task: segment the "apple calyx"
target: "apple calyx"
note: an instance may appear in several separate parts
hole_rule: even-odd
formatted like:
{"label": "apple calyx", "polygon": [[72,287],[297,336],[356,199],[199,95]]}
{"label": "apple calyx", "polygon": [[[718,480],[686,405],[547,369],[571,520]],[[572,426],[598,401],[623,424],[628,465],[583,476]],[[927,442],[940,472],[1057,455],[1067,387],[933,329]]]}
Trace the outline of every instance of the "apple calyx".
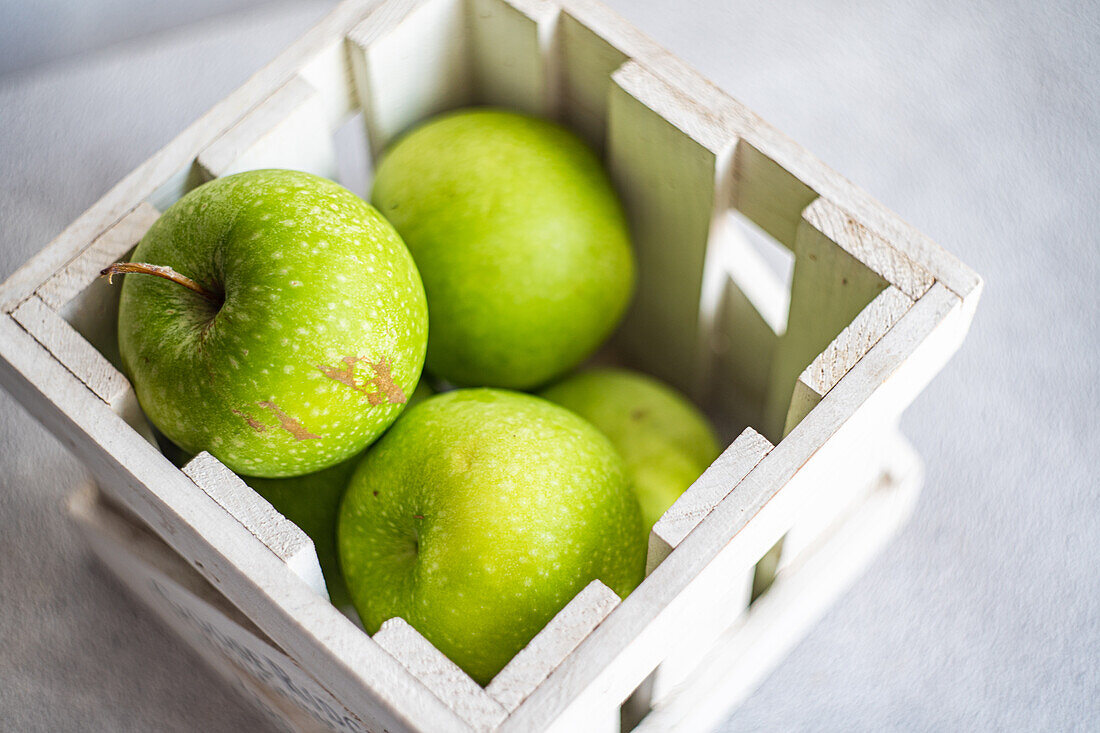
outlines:
{"label": "apple calyx", "polygon": [[146,263],[126,262],[117,262],[101,270],[100,277],[107,277],[108,283],[112,283],[113,276],[121,274],[143,274],[152,275],[172,281],[197,293],[212,303],[220,304],[220,298],[204,289],[196,282],[190,278],[179,273],[169,266],[160,266]]}

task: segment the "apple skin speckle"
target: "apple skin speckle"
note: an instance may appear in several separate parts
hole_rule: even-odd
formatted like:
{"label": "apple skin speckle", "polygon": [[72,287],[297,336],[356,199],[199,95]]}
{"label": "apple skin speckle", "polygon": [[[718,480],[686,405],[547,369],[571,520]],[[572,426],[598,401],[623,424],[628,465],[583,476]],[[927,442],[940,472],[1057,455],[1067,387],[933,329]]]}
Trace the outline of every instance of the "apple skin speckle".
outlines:
{"label": "apple skin speckle", "polygon": [[606,437],[578,415],[540,398],[504,390],[467,388],[432,397],[403,414],[366,455],[350,481],[339,515],[337,534],[338,555],[355,606],[368,632],[374,634],[389,617],[401,616],[478,682],[484,685],[578,592],[596,577],[624,598],[643,579],[647,540],[639,505],[628,484],[622,460]]}
{"label": "apple skin speckle", "polygon": [[[398,233],[373,207],[334,182],[298,171],[260,169],[217,179],[190,191],[155,222],[135,250],[132,261],[170,266],[225,300],[219,307],[193,292],[164,279],[140,275],[125,277],[120,298],[119,339],[123,362],[144,411],[156,427],[187,452],[207,450],[240,474],[265,477],[292,476],[318,471],[357,454],[380,435],[404,409],[404,403],[385,400],[374,404],[361,392],[340,385],[335,391],[315,367],[350,356],[362,359],[362,382],[374,377],[368,364],[389,363],[391,381],[407,395],[416,387],[423,364],[427,337],[426,301],[418,271]],[[389,275],[369,272],[363,262],[370,251],[386,264]],[[340,242],[319,255],[310,254],[317,244],[327,241]],[[250,419],[268,428],[257,432]],[[321,409],[315,415],[306,402]]]}

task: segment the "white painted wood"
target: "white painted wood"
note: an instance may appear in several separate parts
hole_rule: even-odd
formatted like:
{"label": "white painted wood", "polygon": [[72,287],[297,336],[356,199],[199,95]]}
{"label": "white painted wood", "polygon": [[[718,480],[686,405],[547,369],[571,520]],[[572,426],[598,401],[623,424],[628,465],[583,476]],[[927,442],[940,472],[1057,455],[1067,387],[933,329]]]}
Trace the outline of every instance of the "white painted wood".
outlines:
{"label": "white painted wood", "polygon": [[325,104],[317,90],[300,76],[295,76],[198,154],[197,162],[204,176],[214,178],[244,171],[268,168],[285,168],[304,171],[328,178],[336,178],[335,150]]}
{"label": "white painted wood", "polygon": [[784,436],[791,431],[828,392],[904,314],[914,304],[911,299],[893,285],[884,290],[855,317],[806,368],[798,378],[785,421]]}
{"label": "white painted wood", "polygon": [[709,730],[719,724],[731,710],[751,694],[846,589],[858,578],[886,543],[896,534],[911,512],[923,478],[919,460],[900,436],[896,436],[881,484],[864,504],[853,510],[798,563],[785,569],[767,594],[761,597],[745,617],[729,629],[690,677],[654,703],[654,709],[636,730],[642,733]]}
{"label": "white painted wood", "polygon": [[650,534],[647,564],[647,575],[653,571],[753,469],[774,446],[765,438],[751,428],[746,428],[700,477],[670,506],[654,525]]}
{"label": "white painted wood", "polygon": [[928,271],[901,254],[879,235],[860,224],[854,217],[826,198],[818,198],[802,212],[802,222],[815,233],[829,242],[834,243],[911,299],[917,299],[926,292],[934,280]]}
{"label": "white painted wood", "polygon": [[360,110],[351,67],[351,61],[346,44],[345,39],[341,37],[330,41],[314,53],[312,58],[308,60],[300,67],[299,76],[315,90],[319,96],[327,127],[330,131],[338,129]]}
{"label": "white painted wood", "polygon": [[117,343],[117,322],[119,291],[118,283],[110,284],[98,274],[103,268],[127,257],[128,252],[133,249],[159,216],[159,212],[149,204],[142,202],[82,250],[64,267],[38,288],[36,293],[43,302],[54,310],[109,361],[117,367],[122,366]]}
{"label": "white painted wood", "polygon": [[[704,473],[656,522],[650,534],[647,574],[652,572],[764,457],[774,447],[763,437],[748,427]],[[746,610],[751,596],[753,573],[751,569],[712,582],[707,597],[701,599],[691,621],[677,629],[677,637],[672,650],[657,669],[651,681],[651,695],[657,700],[683,680],[698,664],[718,635]]]}
{"label": "white painted wood", "polygon": [[508,711],[514,710],[576,647],[620,602],[619,597],[599,580],[594,580],[573,598],[491,681],[485,690]]}
{"label": "white painted wood", "polygon": [[711,651],[722,632],[747,612],[752,595],[754,574],[751,570],[740,572],[715,584],[707,598],[701,600],[701,607],[694,610],[690,623],[686,622],[677,629],[675,642],[672,649],[656,669],[651,678],[651,701],[663,699],[686,680]]}
{"label": "white painted wood", "polygon": [[328,594],[312,539],[296,525],[281,514],[233,472],[208,452],[202,451],[183,466],[182,471],[212,498],[255,536],[315,592],[328,600]]}
{"label": "white painted wood", "polygon": [[437,649],[415,629],[399,616],[385,621],[372,639],[404,666],[437,697],[453,710],[476,731],[490,731],[507,715],[504,707],[487,693],[480,685]]}
{"label": "white painted wood", "polygon": [[551,46],[560,8],[552,3],[541,0],[469,0],[472,81],[477,103],[504,107],[542,116],[556,117],[559,84],[557,60],[558,55]]}
{"label": "white painted wood", "polygon": [[677,96],[639,65],[630,61],[612,75],[608,119],[607,160],[612,176],[628,214],[637,263],[637,293],[618,333],[618,345],[631,363],[698,398],[710,341],[701,331],[700,308],[704,262],[717,200],[723,197],[727,156],[732,153],[732,139],[708,136],[699,110]]}
{"label": "white painted wood", "polygon": [[10,316],[17,322],[98,397],[106,403],[113,403],[124,392],[131,389],[129,382],[105,357],[83,338],[66,322],[37,296],[31,296],[14,310]]}
{"label": "white painted wood", "polygon": [[348,42],[356,88],[364,116],[372,157],[377,159],[394,137],[406,131],[416,123],[441,112],[470,104],[474,101],[472,64],[469,51],[467,17],[464,0],[391,0],[383,4],[348,33]]}
{"label": "white painted wood", "polygon": [[559,118],[597,150],[602,150],[606,142],[609,96],[611,74],[628,60],[629,56],[618,49],[567,11],[561,17],[558,30],[557,46],[559,54],[559,81],[560,89]]}
{"label": "white painted wood", "polygon": [[69,512],[100,560],[117,575],[120,581],[202,656],[204,660],[232,686],[267,715],[282,731],[366,731],[365,727],[325,689],[270,643],[246,616],[232,606],[163,542],[100,502],[92,485],[83,485],[72,494],[68,503]]}
{"label": "white painted wood", "polygon": [[808,222],[801,222],[794,240],[795,263],[792,279],[790,309],[787,330],[778,342],[773,360],[762,432],[776,442],[782,437],[796,380],[803,371],[877,295],[889,285],[883,278],[824,236]]}
{"label": "white painted wood", "polygon": [[735,160],[736,173],[738,185],[735,191],[734,206],[779,242],[793,251],[795,247],[795,239],[801,212],[818,196],[813,189],[759,151],[749,141],[743,140],[738,144]]}

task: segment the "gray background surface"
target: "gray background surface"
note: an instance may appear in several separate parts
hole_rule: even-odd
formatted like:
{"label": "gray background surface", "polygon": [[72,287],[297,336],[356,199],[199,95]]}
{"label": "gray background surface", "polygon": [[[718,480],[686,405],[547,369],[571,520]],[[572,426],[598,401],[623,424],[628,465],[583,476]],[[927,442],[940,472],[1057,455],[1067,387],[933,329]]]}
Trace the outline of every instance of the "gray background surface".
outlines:
{"label": "gray background surface", "polygon": [[[906,415],[903,425],[928,465],[927,485],[910,525],[747,703],[726,722],[725,730],[1096,730],[1100,723],[1100,489],[1094,465],[1100,454],[1100,301],[1098,111],[1100,96],[1100,12],[1094,3],[958,2],[611,2],[623,15],[975,267],[987,280],[986,292],[967,344]],[[4,278],[121,178],[306,29],[331,3],[205,2],[152,14],[135,0],[41,5],[0,0],[0,279]],[[83,475],[75,460],[7,395],[0,392],[0,730],[256,730],[263,724],[90,559],[60,510],[65,494]]]}

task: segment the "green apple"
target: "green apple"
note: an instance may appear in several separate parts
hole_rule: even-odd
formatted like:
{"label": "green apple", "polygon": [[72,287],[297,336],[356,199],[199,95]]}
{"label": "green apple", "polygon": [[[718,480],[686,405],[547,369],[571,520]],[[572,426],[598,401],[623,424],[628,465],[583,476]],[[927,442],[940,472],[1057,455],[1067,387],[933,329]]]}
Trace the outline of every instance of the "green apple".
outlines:
{"label": "green apple", "polygon": [[435,396],[405,413],[384,437],[372,447],[353,476],[342,505],[338,525],[338,553],[355,607],[370,634],[389,618],[402,617],[478,682],[485,685],[573,596],[596,577],[624,597],[644,576],[647,539],[637,501],[626,483],[622,461],[607,438],[576,414],[534,396],[493,389],[466,389]]}
{"label": "green apple", "polygon": [[360,452],[395,420],[420,376],[426,344],[426,304],[418,271],[398,234],[370,205],[332,181],[292,170],[261,170],[227,176],[197,187],[164,212],[137,246],[132,261],[107,268],[103,274],[131,273],[122,286],[118,326],[121,357],[143,410],[155,426],[188,453],[207,450],[239,474],[264,477],[300,475],[332,466]]}
{"label": "green apple", "polygon": [[621,369],[602,368],[576,374],[543,391],[542,396],[579,414],[601,430],[617,448],[624,459],[628,476],[640,502],[647,531],[722,451],[706,418],[685,397],[668,386],[646,375]]}
{"label": "green apple", "polygon": [[633,289],[634,267],[628,229],[619,201],[596,155],[577,136],[549,121],[495,109],[477,109],[442,115],[403,137],[385,154],[377,171],[371,200],[401,233],[420,269],[428,299],[430,326],[426,369],[459,386],[490,386],[527,390],[543,384],[579,364],[603,342],[621,319]]}

